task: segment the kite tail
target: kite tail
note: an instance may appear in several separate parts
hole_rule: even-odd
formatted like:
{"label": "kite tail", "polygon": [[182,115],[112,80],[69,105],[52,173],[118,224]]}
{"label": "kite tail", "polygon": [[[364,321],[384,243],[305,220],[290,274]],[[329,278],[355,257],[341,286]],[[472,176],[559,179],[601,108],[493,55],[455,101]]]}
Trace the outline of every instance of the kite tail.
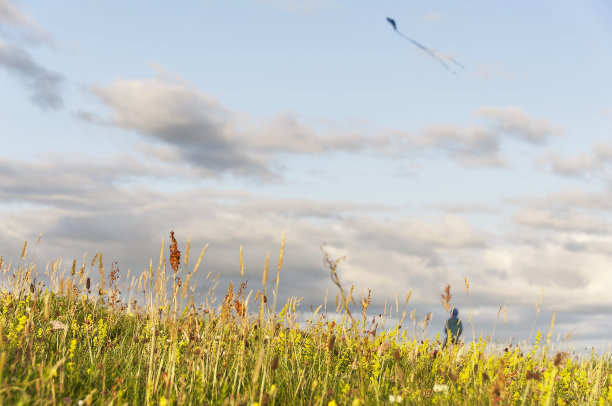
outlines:
{"label": "kite tail", "polygon": [[465,69],[465,66],[455,59],[449,56],[448,59],[449,60],[462,69]]}
{"label": "kite tail", "polygon": [[[409,41],[418,47],[440,63],[443,67],[452,73],[456,74],[456,71],[450,68],[444,59],[438,56],[438,52],[430,49],[417,41],[403,34],[399,30],[395,29],[396,33],[401,37]],[[462,68],[465,67],[457,61],[451,57],[447,57],[447,59]]]}

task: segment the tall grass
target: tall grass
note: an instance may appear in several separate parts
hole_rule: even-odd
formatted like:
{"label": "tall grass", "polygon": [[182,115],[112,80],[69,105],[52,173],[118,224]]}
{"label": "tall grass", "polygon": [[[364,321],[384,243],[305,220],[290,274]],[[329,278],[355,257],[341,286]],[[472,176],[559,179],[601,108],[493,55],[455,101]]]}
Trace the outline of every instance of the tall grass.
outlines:
{"label": "tall grass", "polygon": [[[276,311],[284,248],[284,237],[271,293],[268,289],[269,255],[265,262],[261,287],[252,291],[245,281],[241,247],[241,285],[230,283],[218,303],[215,294],[218,274],[203,277],[206,287],[196,288],[195,278],[206,249],[202,250],[193,267],[189,263],[189,242],[182,263],[177,241],[172,232],[168,262],[163,241],[157,266],[152,265],[140,275],[132,278],[124,292],[119,291],[121,272],[115,263],[105,269],[102,253],[74,262],[65,270],[59,260],[51,263],[44,275],[39,275],[34,264],[26,260],[26,244],[16,265],[0,260],[0,268],[7,284],[0,294],[0,400],[2,404],[161,404],[261,405],[462,404],[612,404],[612,366],[610,355],[583,357],[554,349],[549,337],[538,332],[535,346],[510,345],[502,349],[492,347],[484,336],[468,344],[441,348],[439,340],[411,338],[401,326],[407,315],[404,311],[400,323],[384,329],[382,316],[369,316],[370,292],[360,300],[361,318],[351,313],[352,289],[344,290],[336,270],[341,262],[323,254],[338,292],[336,310],[341,316],[332,321],[325,302],[305,320],[299,317],[300,298],[292,298]],[[450,303],[450,287],[442,296],[442,302]],[[196,302],[195,292],[208,292]]]}

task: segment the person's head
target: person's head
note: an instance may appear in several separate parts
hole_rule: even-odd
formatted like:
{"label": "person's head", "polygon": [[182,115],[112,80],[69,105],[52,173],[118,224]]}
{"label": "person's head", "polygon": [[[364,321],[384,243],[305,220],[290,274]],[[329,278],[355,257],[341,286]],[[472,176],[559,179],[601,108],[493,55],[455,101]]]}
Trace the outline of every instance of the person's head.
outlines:
{"label": "person's head", "polygon": [[459,313],[458,309],[457,308],[453,308],[451,312],[451,316],[453,317],[457,317]]}

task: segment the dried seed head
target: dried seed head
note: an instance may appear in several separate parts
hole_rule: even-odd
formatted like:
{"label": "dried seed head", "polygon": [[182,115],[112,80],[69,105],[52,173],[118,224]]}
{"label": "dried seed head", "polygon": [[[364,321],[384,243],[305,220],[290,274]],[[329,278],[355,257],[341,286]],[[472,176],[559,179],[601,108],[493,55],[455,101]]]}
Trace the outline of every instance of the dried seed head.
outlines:
{"label": "dried seed head", "polygon": [[170,231],[170,235],[172,242],[170,246],[170,263],[172,267],[174,273],[178,273],[178,267],[180,263],[180,256],[181,254],[177,246],[177,242],[174,236],[174,231]]}
{"label": "dried seed head", "polygon": [[335,335],[331,335],[329,338],[328,345],[328,350],[331,351],[334,349],[335,341],[336,341],[336,337]]}
{"label": "dried seed head", "polygon": [[366,311],[370,305],[371,303],[371,291],[372,290],[368,289],[368,293],[367,300],[364,296],[361,301],[362,315],[365,320],[366,317]]}
{"label": "dried seed head", "polygon": [[565,366],[567,362],[567,358],[568,354],[565,352],[560,352],[555,355],[553,362],[554,366],[559,367],[563,367]]}
{"label": "dried seed head", "polygon": [[271,370],[273,371],[277,369],[279,361],[279,358],[277,354],[272,360],[271,363]]}
{"label": "dried seed head", "polygon": [[441,295],[441,302],[448,313],[450,310],[450,301],[452,296],[450,292],[450,284],[447,284],[444,289],[444,293],[442,294]]}
{"label": "dried seed head", "polygon": [[91,286],[91,279],[88,277],[86,281],[86,288],[89,290]]}
{"label": "dried seed head", "polygon": [[393,354],[393,358],[397,361],[399,361],[401,358],[401,353],[399,349],[395,349],[394,353]]}
{"label": "dried seed head", "polygon": [[427,327],[430,320],[431,320],[433,316],[431,312],[429,312],[426,316],[423,322],[424,327]]}
{"label": "dried seed head", "polygon": [[542,374],[538,371],[527,371],[526,375],[526,379],[531,380],[538,380],[538,381],[542,379]]}

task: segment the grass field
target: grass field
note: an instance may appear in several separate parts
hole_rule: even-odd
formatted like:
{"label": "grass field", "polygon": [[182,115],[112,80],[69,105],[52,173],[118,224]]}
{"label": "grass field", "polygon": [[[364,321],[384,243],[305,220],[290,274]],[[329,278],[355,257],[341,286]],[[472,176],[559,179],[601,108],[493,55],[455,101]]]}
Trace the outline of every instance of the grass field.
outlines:
{"label": "grass field", "polygon": [[383,329],[383,316],[367,314],[370,296],[362,298],[355,315],[348,306],[353,292],[343,288],[336,272],[339,261],[324,257],[338,290],[337,302],[330,311],[343,316],[330,321],[325,303],[306,320],[300,321],[298,297],[277,306],[278,282],[282,266],[284,243],[272,277],[268,282],[269,260],[265,263],[261,288],[253,290],[244,283],[224,287],[217,304],[214,300],[215,275],[205,276],[210,291],[198,304],[194,300],[194,279],[206,249],[201,252],[194,265],[189,264],[189,243],[183,259],[172,233],[168,261],[163,242],[158,266],[151,266],[131,282],[125,293],[119,291],[119,278],[123,276],[115,263],[105,269],[101,253],[63,268],[60,261],[51,264],[43,276],[38,274],[33,264],[27,261],[26,244],[16,265],[0,259],[5,288],[0,295],[0,401],[4,404],[99,404],[290,405],[295,404],[318,405],[421,404],[454,405],[491,404],[576,405],[612,404],[612,362],[609,354],[580,356],[552,348],[550,333],[538,333],[536,346],[511,345],[500,349],[489,344],[486,336],[467,344],[442,349],[438,340],[414,340],[399,324]]}

